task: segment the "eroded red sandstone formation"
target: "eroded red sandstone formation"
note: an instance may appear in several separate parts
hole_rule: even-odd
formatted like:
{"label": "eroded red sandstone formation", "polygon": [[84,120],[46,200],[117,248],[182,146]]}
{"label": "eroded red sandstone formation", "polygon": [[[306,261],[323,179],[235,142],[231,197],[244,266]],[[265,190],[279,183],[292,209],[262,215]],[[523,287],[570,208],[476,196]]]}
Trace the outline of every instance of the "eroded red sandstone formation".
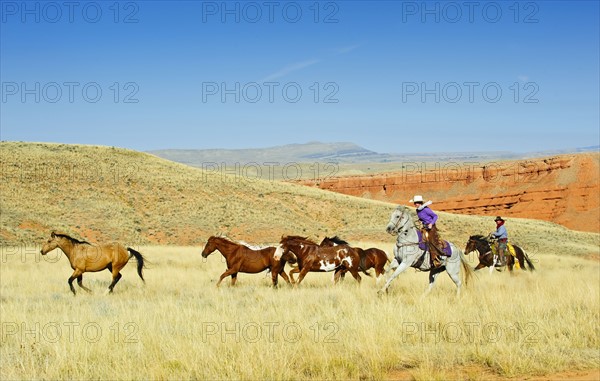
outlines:
{"label": "eroded red sandstone formation", "polygon": [[415,194],[422,194],[425,198],[433,200],[435,210],[464,214],[532,218],[555,222],[575,230],[600,232],[600,154],[578,154],[481,164],[472,162],[450,163],[404,163],[401,172],[331,178],[323,181],[301,181],[302,184],[345,194],[403,204],[408,204],[408,200]]}

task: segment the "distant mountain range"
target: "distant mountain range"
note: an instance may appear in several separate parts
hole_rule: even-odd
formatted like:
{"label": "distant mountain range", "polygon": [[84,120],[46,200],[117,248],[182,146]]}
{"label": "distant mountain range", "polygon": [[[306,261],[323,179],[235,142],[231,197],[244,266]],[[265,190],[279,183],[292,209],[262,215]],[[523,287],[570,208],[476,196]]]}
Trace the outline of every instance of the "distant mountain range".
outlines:
{"label": "distant mountain range", "polygon": [[438,152],[410,153],[400,154],[380,153],[372,151],[350,142],[336,142],[332,143],[314,142],[310,142],[302,144],[292,144],[265,148],[245,149],[170,149],[147,151],[149,153],[162,158],[200,168],[205,163],[224,163],[229,164],[255,162],[259,163],[272,162],[277,163],[300,162],[328,162],[348,164],[357,163],[388,163],[395,162],[477,160],[482,161],[504,159],[514,159],[555,155],[560,154],[587,152],[596,152],[600,151],[600,146],[593,146],[561,150],[553,150],[523,153],[519,153],[504,151],[478,152]]}

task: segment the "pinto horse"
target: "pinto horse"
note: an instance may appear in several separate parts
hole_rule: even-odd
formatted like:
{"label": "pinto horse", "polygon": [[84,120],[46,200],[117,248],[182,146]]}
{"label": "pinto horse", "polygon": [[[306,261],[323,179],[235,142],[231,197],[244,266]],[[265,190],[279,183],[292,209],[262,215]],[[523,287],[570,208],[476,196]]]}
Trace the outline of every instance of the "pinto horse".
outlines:
{"label": "pinto horse", "polygon": [[[357,250],[349,246],[336,247],[332,246],[321,246],[305,237],[295,236],[288,236],[281,239],[280,244],[277,248],[275,256],[280,257],[292,253],[296,258],[299,267],[290,270],[290,275],[291,281],[297,285],[302,281],[308,272],[326,272],[342,270],[348,270],[360,284],[361,278],[358,272],[359,270],[360,257]],[[293,273],[299,273],[299,277],[297,283],[294,282]],[[334,276],[335,283],[339,278]]]}
{"label": "pinto horse", "polygon": [[273,287],[277,287],[278,281],[278,275],[281,275],[286,282],[290,285],[290,281],[284,270],[286,262],[294,263],[295,261],[292,256],[287,255],[282,258],[274,258],[276,247],[267,247],[254,249],[242,244],[233,242],[223,237],[215,236],[211,236],[209,239],[202,252],[202,257],[206,258],[217,249],[222,254],[226,261],[227,269],[220,277],[216,285],[218,288],[225,277],[231,276],[231,286],[235,285],[238,273],[259,273],[265,270],[270,270],[272,277]]}
{"label": "pinto horse", "polygon": [[112,281],[107,290],[108,293],[112,293],[115,286],[122,277],[120,272],[132,256],[136,258],[137,262],[137,271],[140,278],[145,282],[143,276],[143,269],[145,266],[145,258],[137,251],[129,247],[126,247],[119,243],[115,242],[93,245],[88,242],[75,239],[66,234],[53,231],[50,237],[42,247],[41,254],[44,255],[58,247],[64,252],[67,257],[74,272],[68,280],[70,290],[76,295],[75,289],[72,283],[76,278],[79,287],[91,294],[91,290],[83,285],[82,281],[84,272],[96,272],[104,270],[109,270],[112,274]]}
{"label": "pinto horse", "polygon": [[429,287],[425,293],[429,293],[433,288],[436,278],[441,272],[446,271],[457,287],[457,294],[459,296],[462,284],[461,273],[464,274],[465,283],[467,283],[473,274],[473,270],[468,265],[466,258],[460,248],[456,247],[453,243],[448,242],[451,250],[451,257],[441,256],[442,266],[438,267],[432,267],[430,259],[430,254],[428,250],[420,249],[420,241],[416,226],[408,209],[403,206],[398,206],[391,214],[386,230],[390,234],[397,236],[396,243],[394,250],[394,260],[389,268],[395,268],[395,270],[384,285],[383,289],[378,292],[381,294],[387,292],[391,282],[403,272],[410,267],[423,271],[429,272]]}
{"label": "pinto horse", "polygon": [[[362,272],[369,276],[371,276],[368,270],[374,267],[376,274],[376,283],[379,283],[380,279],[385,273],[385,265],[390,261],[387,255],[383,250],[376,248],[363,249],[361,248],[355,247],[359,254],[360,259],[359,268]],[[338,246],[345,245],[349,246],[348,242],[339,238],[337,235],[333,237],[325,237],[320,244],[320,246]],[[345,277],[346,269],[341,269],[339,272],[342,279]],[[338,272],[336,271],[336,276]]]}
{"label": "pinto horse", "polygon": [[[492,248],[487,238],[482,235],[472,235],[467,242],[465,253],[468,254],[474,251],[478,252],[479,263],[473,270],[479,270],[485,267],[490,267],[490,274],[497,263],[497,253],[496,255],[492,252]],[[514,249],[520,268],[525,271],[527,270],[525,263],[528,265],[530,271],[536,270],[528,256],[519,246],[511,244]],[[511,273],[515,264],[515,258],[507,249],[505,253],[506,261],[506,265]]]}

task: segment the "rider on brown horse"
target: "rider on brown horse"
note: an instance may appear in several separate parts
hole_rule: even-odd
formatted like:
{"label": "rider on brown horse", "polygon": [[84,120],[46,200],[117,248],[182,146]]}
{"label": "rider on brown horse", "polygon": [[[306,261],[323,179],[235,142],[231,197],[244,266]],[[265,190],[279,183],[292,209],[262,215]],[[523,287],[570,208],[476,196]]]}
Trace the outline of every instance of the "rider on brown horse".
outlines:
{"label": "rider on brown horse", "polygon": [[497,239],[497,249],[499,257],[500,262],[500,266],[504,266],[506,264],[505,253],[507,249],[508,234],[505,226],[504,225],[505,221],[498,215],[495,220],[496,224],[496,231],[491,233],[490,232],[490,236]]}
{"label": "rider on brown horse", "polygon": [[441,266],[441,262],[439,258],[439,255],[446,256],[443,250],[447,244],[440,238],[436,224],[438,217],[428,206],[433,202],[429,201],[425,203],[421,195],[415,195],[409,202],[414,203],[417,211],[417,215],[423,226],[422,232],[424,241],[428,243],[430,253],[432,261],[435,267]]}

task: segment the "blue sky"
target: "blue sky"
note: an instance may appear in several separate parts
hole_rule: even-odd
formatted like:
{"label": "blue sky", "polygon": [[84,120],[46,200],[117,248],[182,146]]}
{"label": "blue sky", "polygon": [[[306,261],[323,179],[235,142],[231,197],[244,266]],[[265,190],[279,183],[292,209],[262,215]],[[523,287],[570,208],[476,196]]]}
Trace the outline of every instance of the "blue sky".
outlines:
{"label": "blue sky", "polygon": [[362,1],[267,1],[247,2],[178,1],[78,2],[71,8],[63,2],[1,1],[0,70],[2,85],[1,116],[1,139],[108,145],[143,150],[166,148],[247,148],[313,141],[350,141],[379,152],[476,151],[526,151],[599,145],[599,69],[599,1],[462,2]]}

